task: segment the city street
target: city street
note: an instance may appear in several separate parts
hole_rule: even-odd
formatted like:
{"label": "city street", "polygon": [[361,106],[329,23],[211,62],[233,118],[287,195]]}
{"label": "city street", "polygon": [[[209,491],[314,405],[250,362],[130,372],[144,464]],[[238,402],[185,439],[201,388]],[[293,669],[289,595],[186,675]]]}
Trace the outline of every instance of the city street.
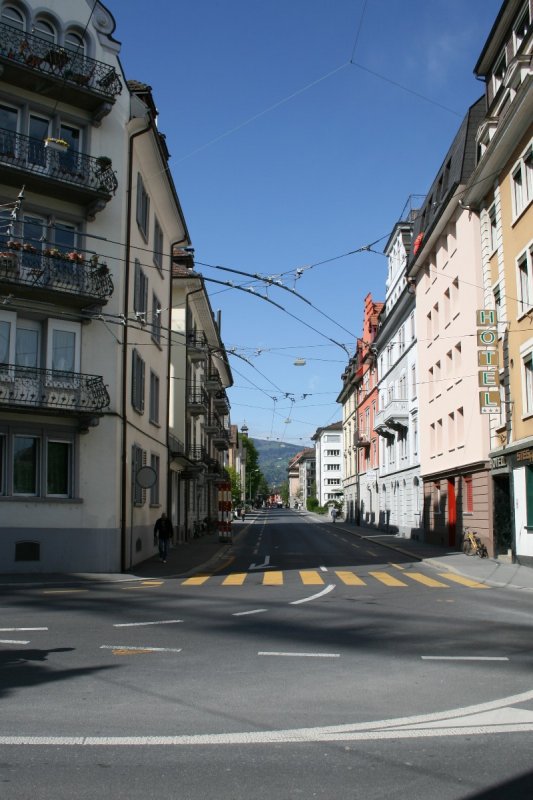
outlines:
{"label": "city street", "polygon": [[154,561],[134,575],[4,578],[0,584],[0,699],[0,780],[5,798],[155,798],[238,800],[242,798],[386,798],[401,795],[412,800],[445,800],[531,797],[533,737],[533,591],[501,587],[450,568],[412,558],[404,551],[357,535],[346,525],[289,510],[273,509],[254,513],[240,524],[233,545],[221,551],[219,559],[185,575],[163,574]]}

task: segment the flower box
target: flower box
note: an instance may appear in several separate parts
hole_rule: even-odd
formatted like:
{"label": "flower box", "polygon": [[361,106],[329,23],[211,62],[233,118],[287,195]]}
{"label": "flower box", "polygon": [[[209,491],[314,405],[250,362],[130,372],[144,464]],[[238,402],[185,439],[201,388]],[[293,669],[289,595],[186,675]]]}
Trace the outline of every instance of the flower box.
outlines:
{"label": "flower box", "polygon": [[68,151],[68,144],[65,140],[53,138],[47,138],[44,142],[45,148],[56,151],[63,152]]}

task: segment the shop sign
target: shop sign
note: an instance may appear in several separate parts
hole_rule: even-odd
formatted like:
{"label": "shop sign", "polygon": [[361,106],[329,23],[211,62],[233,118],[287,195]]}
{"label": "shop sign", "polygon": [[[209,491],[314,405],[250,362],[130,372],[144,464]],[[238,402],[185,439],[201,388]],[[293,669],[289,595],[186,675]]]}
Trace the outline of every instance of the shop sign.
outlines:
{"label": "shop sign", "polygon": [[533,448],[528,448],[530,449],[523,450],[516,453],[516,463],[524,462],[529,463],[533,462]]}
{"label": "shop sign", "polygon": [[505,455],[499,455],[501,456],[491,457],[491,469],[493,470],[507,468],[507,460]]}
{"label": "shop sign", "polygon": [[478,384],[481,389],[479,396],[480,414],[500,414],[501,401],[499,389],[498,356],[498,350],[497,314],[495,309],[478,309],[476,313],[478,357],[478,365],[480,369],[478,376]]}

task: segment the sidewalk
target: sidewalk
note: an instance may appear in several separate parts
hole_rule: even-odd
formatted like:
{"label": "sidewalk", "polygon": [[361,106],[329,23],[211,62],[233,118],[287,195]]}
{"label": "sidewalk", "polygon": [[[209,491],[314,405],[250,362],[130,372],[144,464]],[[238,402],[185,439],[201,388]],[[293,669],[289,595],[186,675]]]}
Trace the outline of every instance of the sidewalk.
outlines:
{"label": "sidewalk", "polygon": [[344,532],[348,532],[362,539],[375,542],[416,561],[423,561],[438,569],[457,573],[463,576],[498,587],[509,587],[533,592],[533,568],[492,558],[482,559],[476,556],[469,556],[457,551],[425,543],[376,530],[358,526],[339,519],[335,524],[327,517],[309,512],[300,512],[301,514],[313,517],[315,522],[339,526]]}

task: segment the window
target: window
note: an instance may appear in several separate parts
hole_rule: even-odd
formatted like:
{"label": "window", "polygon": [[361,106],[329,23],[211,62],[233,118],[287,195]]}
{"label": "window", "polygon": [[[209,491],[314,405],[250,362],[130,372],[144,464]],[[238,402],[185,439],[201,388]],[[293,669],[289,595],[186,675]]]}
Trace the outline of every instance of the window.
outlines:
{"label": "window", "polygon": [[417,381],[416,364],[411,365],[411,397],[412,399],[416,398],[417,394]]}
{"label": "window", "polygon": [[74,496],[74,450],[75,434],[70,432],[58,434],[58,429],[37,428],[31,425],[31,430],[22,430],[18,424],[8,429],[0,436],[0,494],[7,496],[69,498]]}
{"label": "window", "polygon": [[513,28],[514,42],[514,52],[517,53],[526,37],[529,27],[529,4],[527,1],[524,6],[523,10]]}
{"label": "window", "polygon": [[524,405],[523,410],[524,415],[528,415],[533,413],[533,353],[531,352],[523,356],[523,401]]}
{"label": "window", "polygon": [[56,39],[55,31],[51,24],[46,21],[42,20],[36,20],[33,25],[33,31],[36,36],[47,41],[51,43],[55,43]]}
{"label": "window", "polygon": [[399,353],[400,355],[404,352],[405,348],[405,335],[404,326],[399,327],[398,335]]}
{"label": "window", "polygon": [[438,454],[442,454],[443,440],[443,426],[442,419],[437,420],[436,435],[436,445]]}
{"label": "window", "polygon": [[399,380],[398,385],[398,399],[403,400],[407,399],[407,379],[405,374],[402,374]]}
{"label": "window", "polygon": [[418,453],[418,418],[416,415],[412,420],[412,428],[413,450],[413,454],[416,456]]}
{"label": "window", "polygon": [[439,305],[440,304],[436,303],[433,308],[433,333],[434,337],[438,337],[439,327]]}
{"label": "window", "polygon": [[72,373],[80,371],[80,341],[81,331],[80,324],[49,318],[45,328],[39,322],[18,317],[15,313],[0,311],[0,363],[7,363],[34,370],[44,368],[54,371],[53,379],[63,381],[62,372]]}
{"label": "window", "polygon": [[23,16],[18,10],[11,6],[5,6],[2,11],[1,18],[2,22],[7,24],[20,30],[24,30],[25,25]]}
{"label": "window", "polygon": [[444,301],[443,305],[444,311],[444,326],[447,327],[450,322],[451,306],[450,297],[451,299],[450,288],[447,288],[444,293]]}
{"label": "window", "polygon": [[500,56],[497,61],[493,73],[493,89],[495,95],[502,84],[507,67],[506,56],[505,50]]}
{"label": "window", "polygon": [[132,350],[132,395],[131,400],[133,408],[140,413],[144,412],[145,371],[145,364],[137,350]]}
{"label": "window", "polygon": [[458,445],[462,445],[464,442],[464,412],[462,407],[457,410],[456,419],[456,440]]}
{"label": "window", "polygon": [[160,346],[161,344],[161,305],[156,295],[154,293],[152,296],[152,337],[156,344]]}
{"label": "window", "polygon": [[455,437],[456,433],[455,428],[455,413],[451,412],[448,416],[448,448],[450,451],[455,449]]}
{"label": "window", "polygon": [[465,513],[473,513],[473,484],[472,475],[468,475],[463,478],[464,486],[464,507]]}
{"label": "window", "polygon": [[153,454],[151,456],[151,461],[150,465],[155,472],[157,477],[155,483],[150,489],[150,505],[160,505],[159,490],[160,464],[160,456]]}
{"label": "window", "polygon": [[160,386],[159,377],[151,370],[150,377],[150,402],[149,413],[150,423],[159,424],[159,408]]}
{"label": "window", "polygon": [[163,263],[163,249],[164,245],[163,232],[157,218],[154,216],[154,231],[153,254],[153,260],[158,269],[162,271]]}
{"label": "window", "polygon": [[488,209],[489,229],[489,242],[490,252],[493,254],[497,247],[497,225],[496,208],[494,204]]}
{"label": "window", "polygon": [[533,143],[530,143],[514,167],[511,174],[511,183],[513,208],[514,218],[518,217],[533,199]]}
{"label": "window", "polygon": [[149,215],[150,199],[145,189],[141,174],[137,173],[137,202],[136,217],[137,223],[145,241],[148,241],[149,223]]}
{"label": "window", "polygon": [[340,471],[340,464],[326,464],[325,467],[326,471]]}
{"label": "window", "polygon": [[139,259],[135,259],[134,308],[134,313],[139,317],[140,315],[142,324],[146,324],[146,318],[148,307],[148,279],[141,267]]}
{"label": "window", "polygon": [[325,452],[325,456],[337,457],[340,456],[340,450],[336,449],[337,450],[326,450]]}
{"label": "window", "polygon": [[132,473],[133,501],[134,505],[139,506],[144,505],[145,499],[145,491],[137,482],[136,477],[139,471],[146,463],[146,452],[141,448],[136,445],[133,445],[132,450]]}
{"label": "window", "polygon": [[80,57],[84,55],[84,45],[82,37],[78,33],[71,31],[67,31],[65,35],[64,44],[64,48],[69,51],[73,52]]}
{"label": "window", "polygon": [[533,247],[520,255],[517,264],[518,275],[519,311],[519,315],[524,314],[531,307],[533,299],[532,275],[533,269],[532,259]]}
{"label": "window", "polygon": [[412,342],[415,338],[416,333],[415,324],[415,314],[413,311],[410,316],[410,333],[411,340]]}

